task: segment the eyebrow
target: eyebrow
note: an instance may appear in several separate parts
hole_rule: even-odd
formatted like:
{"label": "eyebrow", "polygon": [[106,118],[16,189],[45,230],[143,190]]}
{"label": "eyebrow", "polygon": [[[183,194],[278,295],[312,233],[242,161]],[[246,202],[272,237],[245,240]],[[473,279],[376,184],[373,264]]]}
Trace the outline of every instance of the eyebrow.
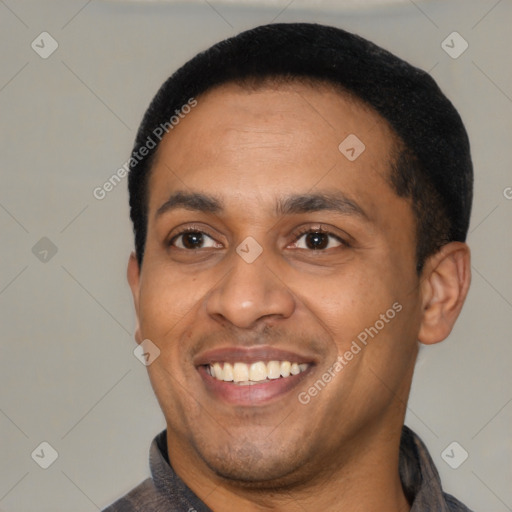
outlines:
{"label": "eyebrow", "polygon": [[[369,220],[368,214],[354,201],[341,192],[336,192],[294,194],[278,198],[275,207],[275,215],[280,216],[323,211],[330,211],[345,215],[354,215]],[[220,198],[204,193],[176,191],[158,209],[155,215],[157,218],[170,211],[181,208],[193,211],[215,214],[221,214],[224,210],[224,203]]]}

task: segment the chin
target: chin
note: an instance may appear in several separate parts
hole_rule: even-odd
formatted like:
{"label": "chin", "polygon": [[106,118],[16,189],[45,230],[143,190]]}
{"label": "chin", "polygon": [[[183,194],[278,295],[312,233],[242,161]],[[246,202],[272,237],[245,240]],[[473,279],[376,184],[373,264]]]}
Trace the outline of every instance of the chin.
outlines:
{"label": "chin", "polygon": [[261,448],[253,443],[244,442],[242,445],[234,443],[223,450],[213,446],[207,453],[199,453],[204,461],[215,474],[237,486],[258,489],[282,487],[291,484],[300,468],[304,466],[297,451],[292,448],[287,452],[283,451],[272,446]]}

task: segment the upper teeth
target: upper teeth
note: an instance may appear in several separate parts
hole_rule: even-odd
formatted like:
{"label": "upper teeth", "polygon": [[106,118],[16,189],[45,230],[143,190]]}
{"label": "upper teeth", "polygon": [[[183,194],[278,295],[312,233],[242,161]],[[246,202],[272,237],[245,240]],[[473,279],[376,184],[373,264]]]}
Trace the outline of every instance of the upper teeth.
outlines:
{"label": "upper teeth", "polygon": [[250,364],[241,362],[229,363],[215,363],[207,366],[208,373],[216,379],[228,382],[246,382],[250,381],[257,382],[269,379],[273,380],[282,377],[289,377],[290,375],[296,375],[306,370],[309,364],[303,364],[293,363],[286,361],[279,361],[275,360],[267,363],[261,361]]}

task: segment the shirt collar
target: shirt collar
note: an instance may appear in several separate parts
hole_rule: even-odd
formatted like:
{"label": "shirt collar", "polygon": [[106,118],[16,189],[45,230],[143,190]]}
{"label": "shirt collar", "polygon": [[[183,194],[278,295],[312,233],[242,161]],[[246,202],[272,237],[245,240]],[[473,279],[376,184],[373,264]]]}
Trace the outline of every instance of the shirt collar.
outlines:
{"label": "shirt collar", "polygon": [[399,473],[405,495],[412,505],[409,512],[421,512],[427,510],[432,510],[438,512],[450,512],[444,496],[439,475],[434,463],[426,447],[419,437],[409,428],[403,425],[400,444],[399,469]]}

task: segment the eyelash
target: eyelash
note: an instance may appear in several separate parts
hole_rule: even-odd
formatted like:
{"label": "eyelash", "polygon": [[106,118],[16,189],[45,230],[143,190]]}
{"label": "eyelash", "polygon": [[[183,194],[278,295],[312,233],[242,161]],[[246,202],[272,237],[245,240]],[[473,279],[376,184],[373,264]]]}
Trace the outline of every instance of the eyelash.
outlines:
{"label": "eyelash", "polygon": [[[311,233],[319,233],[323,234],[328,235],[334,238],[344,247],[350,247],[350,244],[346,240],[326,229],[321,226],[317,228],[308,227],[302,228],[297,231],[293,233],[294,241],[295,244],[303,235]],[[175,241],[181,236],[188,233],[199,233],[204,234],[214,240],[214,238],[206,232],[201,229],[200,227],[189,226],[184,228],[174,235],[168,242],[168,246],[172,247]],[[326,249],[320,249],[317,251],[326,251]],[[191,251],[194,249],[184,249],[183,250]]]}

